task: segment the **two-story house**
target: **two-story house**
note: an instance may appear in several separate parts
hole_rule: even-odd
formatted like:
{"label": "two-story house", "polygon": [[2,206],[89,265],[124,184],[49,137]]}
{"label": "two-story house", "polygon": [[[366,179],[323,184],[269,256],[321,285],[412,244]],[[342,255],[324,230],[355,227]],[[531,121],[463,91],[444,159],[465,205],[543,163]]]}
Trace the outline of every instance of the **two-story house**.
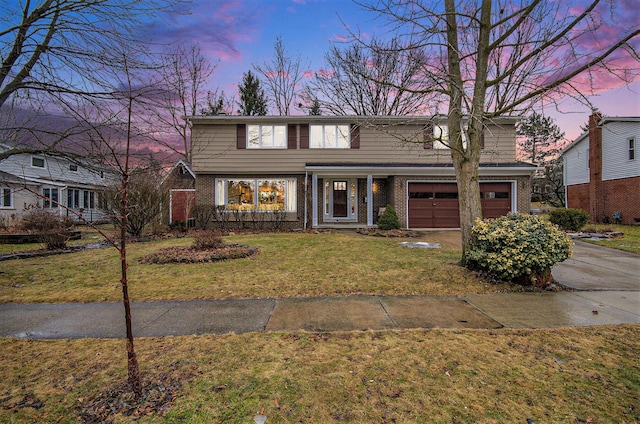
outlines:
{"label": "two-story house", "polygon": [[[458,193],[455,174],[447,141],[446,121],[441,117],[280,116],[222,116],[192,117],[193,170],[196,176],[196,203],[215,206],[228,212],[230,220],[275,219],[269,217],[275,210],[285,215],[286,226],[293,228],[373,227],[376,223],[380,210],[390,203],[396,210],[402,226],[410,229],[459,227]],[[479,173],[484,217],[495,217],[518,211],[528,212],[530,205],[530,178],[537,167],[516,161],[516,119],[505,117],[486,123]]]}
{"label": "two-story house", "polygon": [[[40,207],[61,215],[66,215],[74,219],[79,219],[72,211],[74,211],[90,222],[104,220],[104,213],[99,207],[99,194],[113,177],[106,169],[81,161],[55,156],[20,153],[0,161],[0,219],[6,222],[18,221],[25,212],[34,207]],[[10,146],[0,146],[7,150]]]}
{"label": "two-story house", "polygon": [[637,144],[640,139],[640,117],[604,117],[596,111],[589,118],[589,129],[569,145],[562,153],[564,168],[564,176],[567,204],[569,208],[579,208],[588,212],[593,222],[616,221],[626,224],[640,223],[640,155]]}

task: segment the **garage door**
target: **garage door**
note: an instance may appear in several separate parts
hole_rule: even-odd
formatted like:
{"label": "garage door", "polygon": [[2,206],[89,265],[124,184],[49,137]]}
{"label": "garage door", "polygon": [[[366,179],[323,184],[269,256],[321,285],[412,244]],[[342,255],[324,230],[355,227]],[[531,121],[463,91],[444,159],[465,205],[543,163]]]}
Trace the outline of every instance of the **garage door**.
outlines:
{"label": "garage door", "polygon": [[[408,190],[408,228],[460,228],[459,213],[459,205],[457,187],[456,183],[409,183]],[[481,183],[480,185],[483,214],[484,218],[494,218],[508,214],[511,210],[511,183]]]}

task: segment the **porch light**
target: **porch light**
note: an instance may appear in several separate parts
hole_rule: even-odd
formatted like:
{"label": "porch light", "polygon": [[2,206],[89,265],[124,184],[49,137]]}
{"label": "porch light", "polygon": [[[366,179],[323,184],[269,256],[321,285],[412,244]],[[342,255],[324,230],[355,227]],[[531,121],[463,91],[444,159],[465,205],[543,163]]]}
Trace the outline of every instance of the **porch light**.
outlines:
{"label": "porch light", "polygon": [[377,193],[378,189],[378,186],[377,182],[373,182],[372,185],[372,191],[373,193]]}

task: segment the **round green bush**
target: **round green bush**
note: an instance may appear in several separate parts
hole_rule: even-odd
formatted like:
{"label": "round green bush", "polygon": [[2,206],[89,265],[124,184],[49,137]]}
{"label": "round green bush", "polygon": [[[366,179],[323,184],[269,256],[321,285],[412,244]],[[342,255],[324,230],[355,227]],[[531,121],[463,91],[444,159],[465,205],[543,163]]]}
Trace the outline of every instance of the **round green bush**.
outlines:
{"label": "round green bush", "polygon": [[387,205],[383,214],[379,218],[377,222],[378,228],[382,230],[394,230],[400,228],[400,224],[395,209],[391,205]]}
{"label": "round green bush", "polygon": [[581,209],[567,208],[561,208],[553,210],[549,214],[549,220],[565,231],[578,231],[590,220],[590,215],[585,211]]}
{"label": "round green bush", "polygon": [[517,214],[512,214],[497,219],[489,220],[477,220],[472,230],[471,248],[465,256],[465,263],[468,268],[487,272],[503,281],[511,281],[527,285],[543,286],[552,280],[550,269],[555,264],[563,261],[571,256],[573,244],[570,237],[553,224],[533,215]]}

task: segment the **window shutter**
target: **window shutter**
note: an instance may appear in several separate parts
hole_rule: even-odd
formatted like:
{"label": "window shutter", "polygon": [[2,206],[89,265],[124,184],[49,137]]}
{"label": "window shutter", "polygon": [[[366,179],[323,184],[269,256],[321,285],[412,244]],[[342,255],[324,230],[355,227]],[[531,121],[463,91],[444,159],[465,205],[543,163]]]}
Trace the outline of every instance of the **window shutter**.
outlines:
{"label": "window shutter", "polygon": [[247,142],[246,139],[246,124],[237,124],[237,149],[246,149]]}
{"label": "window shutter", "polygon": [[359,149],[360,147],[360,129],[359,125],[352,124],[351,129],[351,133],[350,148],[353,149]]}
{"label": "window shutter", "polygon": [[433,131],[434,133],[434,128],[432,124],[428,124],[424,127],[423,132],[423,148],[426,149],[433,149],[434,142]]}
{"label": "window shutter", "polygon": [[480,145],[481,149],[484,149],[485,147],[485,131],[483,127],[480,138]]}
{"label": "window shutter", "polygon": [[299,128],[300,130],[300,149],[308,149],[309,147],[309,124],[301,124]]}
{"label": "window shutter", "polygon": [[287,128],[288,145],[287,146],[288,149],[296,149],[297,145],[297,136],[296,125],[294,124],[289,124]]}

